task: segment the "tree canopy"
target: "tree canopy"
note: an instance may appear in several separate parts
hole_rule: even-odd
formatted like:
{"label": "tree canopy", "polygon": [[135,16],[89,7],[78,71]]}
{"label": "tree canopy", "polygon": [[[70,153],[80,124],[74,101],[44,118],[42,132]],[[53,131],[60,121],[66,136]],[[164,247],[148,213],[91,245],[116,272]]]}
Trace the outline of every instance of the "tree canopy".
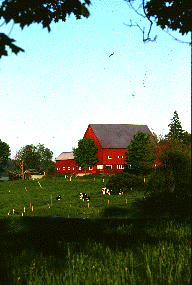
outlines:
{"label": "tree canopy", "polygon": [[183,34],[182,35],[186,34],[191,31],[192,20],[191,9],[191,2],[188,0],[151,0],[146,3],[144,10],[145,8],[147,17],[155,17],[156,23],[158,25],[163,29],[165,29],[165,25],[166,26],[174,31],[178,29],[179,29],[179,33]]}
{"label": "tree canopy", "polygon": [[0,172],[3,172],[5,170],[8,163],[8,161],[10,154],[10,149],[8,144],[2,141],[1,140],[0,138]]}
{"label": "tree canopy", "polygon": [[[82,4],[80,0],[27,0],[3,0],[0,9],[0,21],[3,17],[4,21],[0,26],[1,27],[4,23],[8,24],[12,19],[14,24],[20,24],[21,29],[34,23],[42,23],[43,28],[47,28],[50,33],[51,30],[50,25],[53,20],[56,24],[59,20],[66,21],[66,16],[72,13],[75,15],[76,19],[81,19],[82,16],[88,18],[90,14],[86,6],[86,5],[90,5],[90,0],[85,0]],[[0,59],[3,55],[7,56],[8,54],[5,48],[7,46],[11,48],[12,52],[16,54],[20,51],[25,51],[19,47],[14,44],[15,40],[9,38],[9,35],[5,35],[4,33],[0,33]]]}
{"label": "tree canopy", "polygon": [[98,149],[98,147],[94,145],[94,139],[92,138],[83,138],[85,139],[80,139],[78,142],[78,146],[77,148],[73,148],[73,153],[75,162],[84,170],[85,170],[85,175],[88,166],[92,167],[94,165],[99,161],[96,155],[96,153]]}
{"label": "tree canopy", "polygon": [[[171,29],[173,31],[179,30],[182,35],[187,34],[191,31],[192,23],[191,2],[188,0],[148,0],[150,1],[140,0],[139,3],[135,0],[123,0],[128,3],[131,8],[140,16],[147,19],[150,23],[150,28],[149,28],[147,36],[145,34],[145,27],[141,28],[139,24],[137,23],[133,25],[130,19],[131,25],[126,25],[131,27],[136,26],[142,31],[143,35],[143,40],[144,42],[156,40],[157,35],[153,40],[150,38],[150,34],[153,23],[156,23],[156,25],[160,26],[163,31],[167,26],[167,29]],[[178,41],[184,43],[180,40],[171,35],[174,39]],[[169,32],[166,33],[170,35]],[[185,43],[192,44],[187,42]],[[137,4],[137,8],[135,7]]]}
{"label": "tree canopy", "polygon": [[178,197],[186,195],[191,196],[191,145],[186,144],[179,139],[174,137],[170,137],[165,139],[159,144],[158,148],[159,150],[158,155],[158,159],[162,164],[156,168],[153,172],[149,180],[150,181],[148,187],[150,192],[158,193],[163,192],[167,193],[172,192]]}
{"label": "tree canopy", "polygon": [[41,173],[46,172],[47,172],[50,167],[51,164],[52,166],[52,160],[51,160],[53,156],[53,152],[47,148],[45,148],[43,144],[39,144],[36,146],[35,147],[32,143],[31,145],[27,145],[21,148],[17,153],[15,157],[15,160],[20,169],[23,161],[23,165],[24,171],[30,169],[34,169]]}
{"label": "tree canopy", "polygon": [[143,174],[145,175],[149,173],[152,169],[154,167],[154,163],[157,155],[155,142],[156,138],[150,134],[145,134],[144,132],[138,131],[133,137],[130,144],[127,148],[129,152],[125,152],[125,159],[126,163],[135,169],[139,174]]}
{"label": "tree canopy", "polygon": [[[27,0],[5,0],[1,2],[0,11],[0,20],[4,20],[0,25],[1,27],[13,20],[13,25],[11,31],[15,23],[16,24],[20,24],[21,29],[34,23],[42,23],[43,28],[47,28],[50,33],[51,30],[50,25],[53,20],[56,24],[59,20],[66,21],[66,16],[72,13],[75,15],[76,19],[80,19],[83,17],[89,18],[90,14],[87,7],[91,4],[91,0],[83,0],[83,4],[80,0]],[[146,2],[142,0],[138,8],[134,8],[133,3],[137,4],[135,0],[125,0],[131,8],[135,10],[136,13],[145,18],[150,22],[150,26],[147,37],[145,39],[145,28],[142,29],[138,24],[134,25],[128,25],[131,26],[138,26],[143,33],[143,42],[150,41],[150,34],[153,22],[150,18],[155,18],[155,22],[164,30],[166,26],[174,31],[178,29],[182,35],[186,34],[191,31],[192,24],[191,3],[189,0],[150,0]],[[11,39],[9,36],[4,33],[0,33],[0,58],[8,55],[6,47],[10,47],[13,53],[18,54],[20,51],[25,52],[22,48],[15,45],[15,39]],[[139,9],[143,9],[143,14],[140,14]]]}

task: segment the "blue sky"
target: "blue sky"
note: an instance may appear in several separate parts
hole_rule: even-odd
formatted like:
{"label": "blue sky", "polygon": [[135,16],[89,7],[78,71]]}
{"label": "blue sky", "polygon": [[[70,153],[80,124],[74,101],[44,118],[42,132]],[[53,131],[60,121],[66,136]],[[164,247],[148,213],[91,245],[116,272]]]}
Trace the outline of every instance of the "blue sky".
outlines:
{"label": "blue sky", "polygon": [[[187,44],[180,43],[156,26],[152,28],[151,37],[157,36],[156,42],[143,43],[141,31],[136,27],[128,27],[123,23],[130,24],[130,20],[148,28],[149,22],[135,14],[125,1],[93,0],[90,9],[91,16],[87,19],[76,20],[73,14],[67,18],[66,22],[52,23],[50,33],[39,24],[34,24],[21,30],[18,24],[13,27],[10,37],[16,40],[16,44],[24,49],[25,53],[20,52],[17,56],[9,51],[9,56],[0,59],[0,119],[1,123],[0,132],[0,139],[8,144],[11,149],[11,157],[15,156],[17,150],[28,144],[36,145],[40,143],[54,152],[53,159],[63,152],[72,151],[72,147],[77,147],[78,140],[82,138],[89,124],[139,124],[148,125],[149,129],[159,135],[168,133],[168,126],[176,109],[183,129],[191,133],[191,47]],[[183,41],[190,41],[190,34],[183,36],[178,33],[169,31],[172,35]],[[12,26],[12,22],[0,28],[0,32],[9,33]]]}

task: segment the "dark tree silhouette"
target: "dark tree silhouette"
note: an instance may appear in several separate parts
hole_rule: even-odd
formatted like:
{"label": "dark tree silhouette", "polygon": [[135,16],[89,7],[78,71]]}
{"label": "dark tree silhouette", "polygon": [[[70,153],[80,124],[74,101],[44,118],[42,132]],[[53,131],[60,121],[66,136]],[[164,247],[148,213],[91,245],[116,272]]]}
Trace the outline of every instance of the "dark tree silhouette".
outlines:
{"label": "dark tree silhouette", "polygon": [[0,172],[3,172],[5,170],[8,163],[8,161],[10,154],[10,149],[8,144],[2,141],[1,140],[0,138]]}
{"label": "dark tree silhouette", "polygon": [[[28,26],[34,23],[42,23],[43,28],[47,28],[50,33],[51,30],[50,25],[53,19],[56,24],[59,20],[66,21],[66,16],[72,13],[75,15],[76,19],[81,19],[82,16],[88,18],[90,14],[86,6],[86,5],[90,5],[90,0],[85,0],[82,4],[80,0],[32,0],[4,0],[0,7],[0,21],[3,17],[4,21],[0,26],[1,28],[5,23],[8,24],[13,19],[13,29],[14,24],[19,24],[22,30],[26,25]],[[25,51],[19,47],[14,44],[15,40],[9,38],[9,35],[5,35],[4,33],[0,33],[0,59],[3,55],[7,56],[8,54],[5,48],[7,46],[11,48],[12,52],[16,54],[20,51]]]}
{"label": "dark tree silhouette", "polygon": [[[47,28],[50,33],[50,25],[53,19],[56,24],[59,20],[66,21],[66,16],[72,13],[75,15],[76,19],[80,19],[84,17],[88,18],[90,14],[87,7],[91,4],[90,0],[66,0],[5,0],[1,2],[0,11],[0,20],[4,20],[0,25],[1,27],[13,20],[13,24],[9,34],[0,33],[0,59],[3,55],[7,56],[6,46],[11,48],[12,52],[16,54],[21,51],[24,52],[24,50],[14,44],[15,40],[8,37],[9,36],[15,24],[19,24],[22,29],[27,25],[28,26],[34,23],[42,23],[43,28]],[[170,29],[174,31],[178,29],[182,35],[186,34],[191,31],[192,26],[191,3],[189,0],[149,0],[147,3],[145,0],[141,0],[139,7],[137,9],[131,4],[137,2],[134,0],[123,0],[129,3],[130,8],[134,9],[136,13],[146,19],[150,22],[150,27],[146,38],[145,35],[145,27],[141,28],[138,24],[132,24],[132,20],[130,25],[126,26],[136,26],[143,32],[143,41],[145,42],[156,40],[156,35],[153,40],[150,38],[150,34],[153,22],[150,18],[155,18],[155,22],[164,30],[166,26]],[[143,10],[143,15],[138,11],[141,9]],[[183,43],[183,41],[177,39],[171,35],[175,39]],[[167,31],[168,34],[171,34]]]}
{"label": "dark tree silhouette", "polygon": [[190,134],[182,129],[181,122],[179,121],[179,117],[177,112],[175,109],[173,117],[171,120],[171,123],[168,125],[169,129],[169,131],[167,135],[165,135],[165,138],[171,138],[169,137],[181,139],[184,143],[189,144],[190,144],[191,138],[191,134]]}
{"label": "dark tree silhouette", "polygon": [[[132,20],[130,20],[130,25],[125,24],[130,27],[136,26],[142,31],[143,35],[143,41],[145,42],[152,41],[156,41],[157,35],[152,40],[150,37],[150,33],[154,22],[163,30],[176,40],[180,42],[180,43],[184,43],[191,44],[191,42],[185,42],[178,39],[169,33],[169,28],[173,31],[179,30],[182,35],[187,34],[191,31],[192,23],[191,2],[188,0],[151,0],[147,1],[143,0],[140,0],[140,3],[136,9],[135,7],[135,3],[137,4],[135,0],[123,0],[128,3],[130,8],[132,9],[140,16],[147,19],[150,23],[150,25],[147,36],[145,34],[145,26],[143,29],[138,23],[132,24]],[[143,9],[143,13],[139,12]],[[167,26],[167,31],[164,30]],[[153,22],[151,18],[154,18]]]}

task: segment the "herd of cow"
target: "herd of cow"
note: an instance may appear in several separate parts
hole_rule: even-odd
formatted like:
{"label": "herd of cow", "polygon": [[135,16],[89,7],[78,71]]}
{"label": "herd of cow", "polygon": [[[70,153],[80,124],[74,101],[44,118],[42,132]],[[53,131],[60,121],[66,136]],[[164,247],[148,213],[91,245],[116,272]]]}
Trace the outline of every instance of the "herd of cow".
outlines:
{"label": "herd of cow", "polygon": [[[80,199],[83,199],[83,201],[90,201],[90,196],[89,196],[85,193],[80,193]],[[110,190],[105,187],[103,188],[102,189],[102,193],[105,194],[111,195],[111,191],[113,190]],[[120,188],[119,195],[123,195],[123,192]],[[60,196],[56,197],[56,200],[61,200],[61,196],[59,195]]]}

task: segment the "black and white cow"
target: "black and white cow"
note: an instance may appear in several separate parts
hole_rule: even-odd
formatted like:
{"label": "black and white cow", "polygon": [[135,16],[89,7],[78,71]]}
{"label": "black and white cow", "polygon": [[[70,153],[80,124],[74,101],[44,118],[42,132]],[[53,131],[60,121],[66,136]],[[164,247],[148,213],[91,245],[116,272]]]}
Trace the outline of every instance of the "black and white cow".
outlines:
{"label": "black and white cow", "polygon": [[111,194],[111,190],[110,190],[105,187],[103,189],[102,187],[102,192],[103,194],[107,194],[110,195]]}
{"label": "black and white cow", "polygon": [[56,200],[61,200],[61,196],[59,195],[60,196],[56,197]]}
{"label": "black and white cow", "polygon": [[123,192],[120,188],[119,193],[119,195],[123,195]]}
{"label": "black and white cow", "polygon": [[86,200],[86,201],[90,201],[90,197],[85,193],[80,193],[80,199],[83,199],[83,201]]}

